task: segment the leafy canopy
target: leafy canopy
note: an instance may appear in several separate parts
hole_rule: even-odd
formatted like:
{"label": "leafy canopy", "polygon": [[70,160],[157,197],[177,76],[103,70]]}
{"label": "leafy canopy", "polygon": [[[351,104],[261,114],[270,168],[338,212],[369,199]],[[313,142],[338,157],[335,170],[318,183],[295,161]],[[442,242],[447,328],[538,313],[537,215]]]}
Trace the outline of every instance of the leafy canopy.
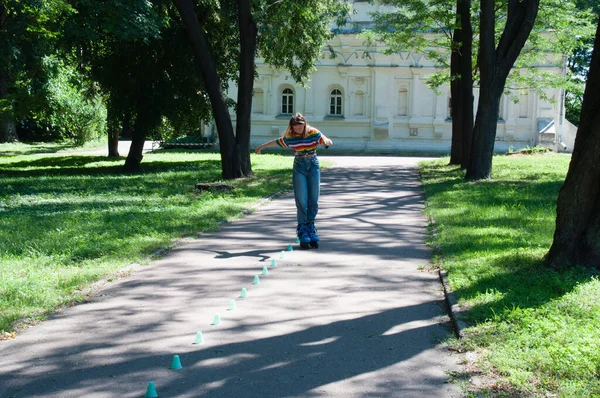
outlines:
{"label": "leafy canopy", "polygon": [[[452,49],[452,33],[456,27],[456,0],[381,0],[376,3],[395,7],[393,11],[373,12],[375,26],[372,30],[363,32],[363,37],[369,41],[380,41],[386,44],[388,53],[407,51],[423,52],[442,70],[429,76],[429,84],[434,88],[450,82],[449,60]],[[562,56],[571,54],[582,42],[593,36],[594,32],[593,16],[589,11],[576,9],[574,0],[548,0],[541,3],[534,28],[511,73],[506,89],[507,93],[523,87],[538,89],[538,93],[544,97],[543,88],[565,84],[565,78],[558,78],[554,72],[547,72],[544,67],[548,65],[561,66],[563,61]],[[474,84],[478,83],[478,70],[477,66],[479,21],[478,16],[478,2],[473,2],[471,11],[473,31],[473,66]],[[507,1],[496,0],[496,44],[502,34],[507,17]]]}

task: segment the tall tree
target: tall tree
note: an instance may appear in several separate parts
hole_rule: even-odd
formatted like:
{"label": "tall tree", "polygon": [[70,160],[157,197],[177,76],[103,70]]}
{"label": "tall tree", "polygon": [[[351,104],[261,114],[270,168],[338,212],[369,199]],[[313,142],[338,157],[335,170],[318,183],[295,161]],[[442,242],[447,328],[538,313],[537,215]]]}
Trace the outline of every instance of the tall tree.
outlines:
{"label": "tall tree", "polygon": [[17,102],[21,103],[21,109],[27,109],[26,103],[40,100],[33,96],[30,89],[33,80],[44,80],[43,71],[43,58],[55,52],[55,44],[65,17],[70,14],[71,10],[65,0],[51,0],[47,1],[37,0],[28,1],[10,0],[3,0],[0,4],[0,142],[8,142],[16,140],[16,120],[19,116],[16,107]]}
{"label": "tall tree", "polygon": [[222,175],[224,179],[231,179],[245,176],[243,169],[251,173],[251,167],[249,163],[242,168],[240,155],[236,149],[236,143],[226,97],[223,87],[224,83],[217,73],[217,64],[213,56],[217,50],[217,43],[213,43],[213,48],[209,42],[202,22],[198,17],[193,0],[173,0],[179,12],[195,54],[196,63],[204,81],[204,85],[211,102],[213,114],[219,137],[222,166]]}
{"label": "tall tree", "polygon": [[468,159],[473,122],[473,67],[472,63],[473,31],[471,19],[471,1],[459,0],[380,0],[382,4],[395,6],[395,11],[374,12],[375,27],[372,34],[368,32],[362,35],[369,41],[375,39],[382,40],[388,47],[384,52],[391,53],[409,50],[424,53],[437,64],[440,72],[429,75],[428,84],[436,88],[446,83],[450,84],[452,132],[450,164],[463,165]]}
{"label": "tall tree", "polygon": [[119,125],[125,127],[131,124],[132,142],[124,167],[128,171],[139,170],[142,161],[144,142],[150,138],[157,138],[159,127],[167,123],[175,129],[186,132],[200,129],[202,123],[210,119],[209,102],[204,94],[204,87],[196,68],[193,55],[186,42],[184,29],[170,1],[155,0],[151,2],[144,0],[137,0],[124,4],[118,1],[108,2],[98,2],[87,0],[71,0],[79,14],[70,20],[68,40],[83,67],[100,85],[106,94],[108,106],[108,116],[109,144],[114,144]]}
{"label": "tall tree", "polygon": [[[500,40],[500,33],[506,34],[506,25],[503,33],[501,25],[508,21],[508,5],[521,2],[501,1],[478,2],[472,6],[461,0],[379,0],[378,3],[394,6],[394,10],[374,13],[376,37],[389,46],[389,52],[412,50],[425,53],[439,67],[439,72],[428,76],[428,84],[434,88],[449,83],[451,87],[453,130],[451,153],[451,163],[467,168],[473,151],[471,138],[472,103],[467,93],[473,91],[466,86],[469,78],[476,88],[481,83],[481,65],[477,64],[473,68],[464,58],[472,48],[475,58],[479,61],[481,12],[479,12],[479,3],[495,8],[494,19],[488,24],[490,29],[493,21],[496,42]],[[576,12],[573,0],[547,0],[540,5],[534,28],[528,38],[528,43],[521,51],[501,91],[516,99],[510,92],[527,88],[534,91],[543,99],[546,94],[544,89],[563,83],[552,71],[545,72],[539,65],[548,63],[548,54],[569,54],[577,45],[577,36],[583,38],[591,35],[589,14]],[[478,114],[480,119],[489,113],[489,119],[497,119],[498,110],[489,107]],[[464,32],[472,26],[470,37]],[[472,71],[472,79],[467,76],[467,69]],[[459,84],[464,84],[462,90],[458,89]],[[484,156],[492,156],[490,151]],[[471,17],[470,23],[465,19]],[[493,136],[497,133],[494,127]],[[362,35],[370,39],[368,34]]]}
{"label": "tall tree", "polygon": [[471,22],[471,0],[457,0],[456,11],[456,26],[452,37],[451,74],[451,95],[452,107],[451,111],[452,123],[452,138],[450,164],[459,165],[463,168],[467,167],[471,150],[472,132],[474,120],[473,101],[472,39],[473,33]]}
{"label": "tall tree", "polygon": [[478,61],[480,72],[480,93],[473,133],[473,139],[472,150],[465,178],[474,180],[491,178],[492,164],[500,99],[505,87],[506,80],[530,34],[538,12],[540,0],[508,0],[508,9],[506,23],[497,46],[495,39],[495,31],[496,9],[493,1],[481,1],[480,24],[480,35]]}
{"label": "tall tree", "polygon": [[[570,84],[566,92],[565,99],[565,105],[566,119],[578,127],[582,103],[584,89],[591,60],[594,38],[592,37],[576,37],[581,40],[579,45],[568,58],[568,62],[569,80]],[[581,10],[590,10],[597,17],[600,13],[600,3],[594,0],[576,0],[576,7]]]}
{"label": "tall tree", "polygon": [[238,18],[240,38],[239,76],[236,118],[236,153],[238,154],[242,175],[247,176],[252,174],[250,158],[250,150],[249,145],[250,141],[253,86],[255,74],[255,62],[257,43],[258,28],[252,14],[252,4],[251,0],[238,0]]}
{"label": "tall tree", "polygon": [[557,204],[556,228],[552,245],[546,256],[546,263],[549,267],[558,268],[574,265],[580,265],[600,269],[600,111],[600,21],[597,29],[587,82],[584,94],[580,122],[575,141],[572,157],[566,179],[559,193]]}
{"label": "tall tree", "polygon": [[[227,107],[228,101],[222,88],[226,81],[215,78],[215,71],[220,65],[213,59],[225,46],[218,36],[209,37],[205,24],[207,19],[206,12],[200,13],[206,5],[192,0],[173,0],[179,11],[196,55],[197,62],[203,64],[200,69],[205,80],[207,92],[210,97],[220,142],[223,176],[227,179],[247,176],[251,174],[249,150],[252,96],[255,72],[255,55],[259,55],[274,68],[286,68],[297,82],[303,82],[314,69],[314,65],[326,40],[332,36],[331,23],[334,18],[342,18],[348,13],[348,3],[342,0],[299,0],[291,2],[256,0],[235,0],[235,12],[237,16],[237,24],[233,27],[231,18],[221,18],[222,24],[238,30],[229,32],[231,37],[240,37],[237,46],[239,51],[237,80],[238,86],[238,98],[236,110],[236,132],[234,136]],[[222,2],[222,10],[211,10],[226,16],[227,7],[234,0]]]}

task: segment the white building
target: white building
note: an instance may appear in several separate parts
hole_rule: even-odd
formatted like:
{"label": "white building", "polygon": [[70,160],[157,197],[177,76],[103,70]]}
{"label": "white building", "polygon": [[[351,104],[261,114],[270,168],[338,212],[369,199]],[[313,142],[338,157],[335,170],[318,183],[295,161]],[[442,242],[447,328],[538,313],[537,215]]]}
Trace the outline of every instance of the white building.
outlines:
{"label": "white building", "polygon": [[[451,144],[450,92],[449,87],[438,88],[438,96],[426,83],[426,76],[436,71],[435,64],[423,54],[406,52],[389,55],[382,54],[383,47],[367,48],[354,31],[348,30],[337,34],[323,49],[321,57],[305,88],[295,83],[289,73],[283,70],[276,70],[257,58],[258,77],[254,84],[251,147],[278,137],[284,132],[292,113],[299,112],[305,115],[307,122],[320,130],[334,141],[336,149],[383,153],[406,152],[436,152],[449,153]],[[547,95],[550,101],[542,99],[534,91],[522,90],[518,93],[518,102],[503,96],[500,106],[495,150],[501,152],[544,144],[556,150],[572,151],[575,130],[565,128],[563,90],[549,88]],[[370,23],[369,11],[379,10],[379,6],[356,0],[353,5],[356,11],[352,20],[360,26]],[[546,66],[559,75],[563,72],[561,67]],[[229,96],[237,99],[236,88],[233,84]],[[478,94],[476,90],[474,106],[478,106]]]}

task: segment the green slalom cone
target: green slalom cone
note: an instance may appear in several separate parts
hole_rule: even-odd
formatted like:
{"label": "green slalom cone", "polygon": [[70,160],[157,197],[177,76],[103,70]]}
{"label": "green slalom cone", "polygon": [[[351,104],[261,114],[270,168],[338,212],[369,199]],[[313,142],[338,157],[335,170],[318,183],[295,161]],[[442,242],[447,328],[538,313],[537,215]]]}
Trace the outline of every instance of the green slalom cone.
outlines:
{"label": "green slalom cone", "polygon": [[230,304],[228,310],[231,311],[235,310],[236,309],[236,305],[235,300],[231,299],[233,300],[230,300]]}
{"label": "green slalom cone", "polygon": [[199,331],[196,333],[196,337],[193,343],[194,344],[203,344],[204,342],[203,335],[201,331]]}
{"label": "green slalom cone", "polygon": [[214,319],[212,324],[215,325],[219,325],[221,323],[221,319],[219,315],[217,314],[215,314]]}
{"label": "green slalom cone", "polygon": [[288,246],[287,252],[288,251],[293,251],[293,248],[291,244],[289,245]]}
{"label": "green slalom cone", "polygon": [[240,298],[246,298],[247,296],[247,292],[246,288],[242,288],[241,291]]}
{"label": "green slalom cone", "polygon": [[277,267],[277,263],[275,259],[271,259],[271,267]]}
{"label": "green slalom cone", "polygon": [[255,275],[252,284],[260,284],[260,280],[258,275]]}
{"label": "green slalom cone", "polygon": [[285,256],[285,252],[283,250],[280,255],[280,257],[282,260]]}
{"label": "green slalom cone", "polygon": [[147,389],[145,396],[145,398],[157,398],[158,396],[155,386],[154,382],[148,382]]}
{"label": "green slalom cone", "polygon": [[182,369],[182,367],[180,359],[178,355],[174,355],[174,357],[173,357],[170,369],[176,370],[181,369]]}
{"label": "green slalom cone", "polygon": [[266,266],[264,266],[262,271],[262,275],[264,276],[268,275],[269,271],[268,273],[268,270]]}

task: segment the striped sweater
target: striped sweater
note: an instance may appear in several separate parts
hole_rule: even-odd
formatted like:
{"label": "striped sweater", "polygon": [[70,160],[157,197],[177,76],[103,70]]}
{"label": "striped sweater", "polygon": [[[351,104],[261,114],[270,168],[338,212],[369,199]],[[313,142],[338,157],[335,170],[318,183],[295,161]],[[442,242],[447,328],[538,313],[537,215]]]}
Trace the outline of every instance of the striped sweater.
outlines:
{"label": "striped sweater", "polygon": [[296,152],[301,153],[315,152],[319,144],[323,144],[324,140],[323,136],[320,131],[316,129],[310,130],[305,138],[301,136],[295,136],[291,138],[287,138],[284,136],[281,137],[276,141],[279,146],[283,148],[290,148]]}

